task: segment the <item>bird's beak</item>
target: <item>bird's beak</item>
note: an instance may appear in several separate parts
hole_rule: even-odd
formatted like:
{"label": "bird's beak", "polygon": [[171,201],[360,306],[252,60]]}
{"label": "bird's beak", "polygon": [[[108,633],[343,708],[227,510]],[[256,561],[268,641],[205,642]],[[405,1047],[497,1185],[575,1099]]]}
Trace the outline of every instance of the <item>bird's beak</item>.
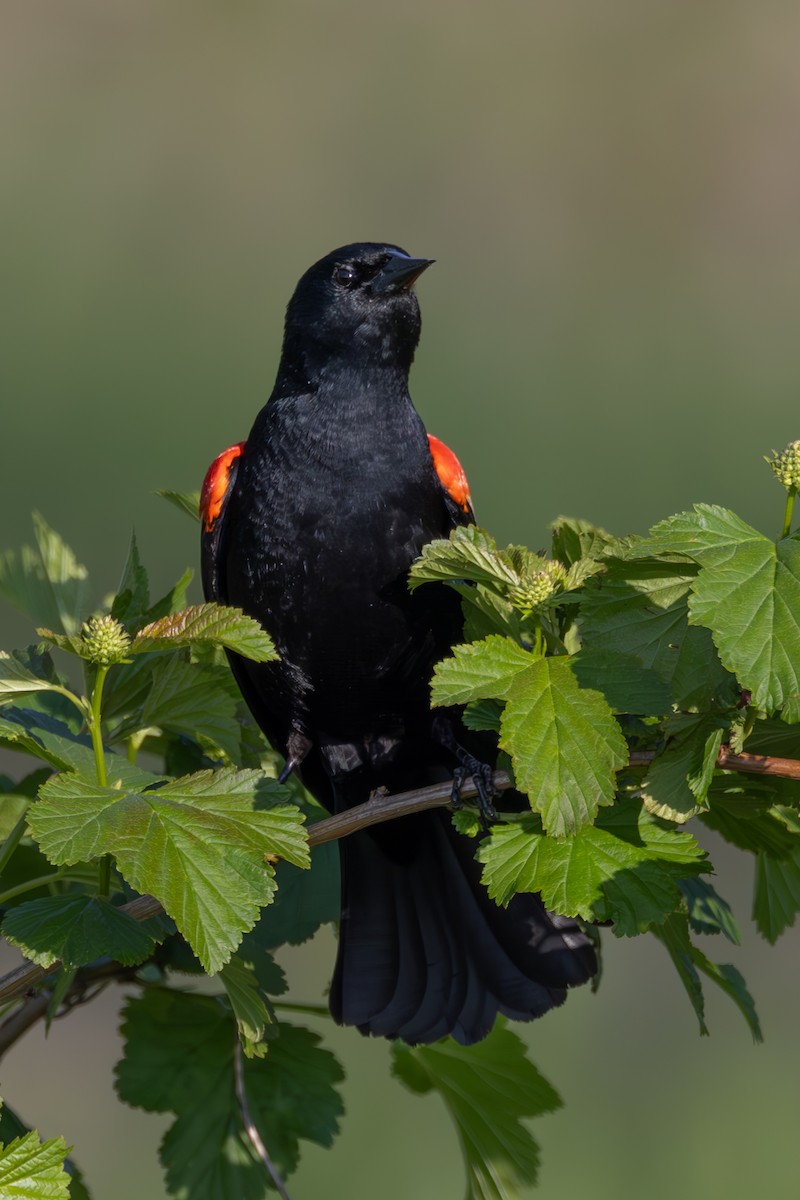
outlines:
{"label": "bird's beak", "polygon": [[371,282],[371,289],[374,294],[383,294],[391,290],[400,289],[409,289],[422,272],[436,260],[423,258],[412,258],[398,254],[392,254],[387,262]]}

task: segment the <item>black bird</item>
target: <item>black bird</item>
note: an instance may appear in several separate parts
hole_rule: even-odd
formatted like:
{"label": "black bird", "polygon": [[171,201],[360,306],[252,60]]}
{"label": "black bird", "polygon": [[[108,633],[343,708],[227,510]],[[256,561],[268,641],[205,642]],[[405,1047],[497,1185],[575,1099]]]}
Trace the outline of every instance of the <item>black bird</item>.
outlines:
{"label": "black bird", "polygon": [[[420,312],[412,284],[433,260],[412,257],[395,245],[359,243],[336,249],[303,274],[287,309],[283,349],[273,394],[255,420],[249,439],[220,455],[207,475],[201,503],[203,581],[206,598],[239,606],[259,621],[276,642],[281,661],[259,665],[231,654],[233,672],[255,719],[308,789],[332,812],[361,803],[378,787],[394,793],[453,778],[458,768],[486,778],[478,758],[493,760],[497,749],[478,745],[454,712],[431,714],[429,684],[433,666],[461,636],[463,622],[458,595],[443,584],[408,591],[407,571],[426,543],[474,520],[466,480],[455,455],[427,433],[408,393],[408,375],[420,333]],[[467,1045],[487,1035],[498,1012],[522,1021],[537,1017],[565,1000],[567,987],[585,982],[597,971],[592,945],[573,920],[549,914],[537,895],[518,895],[504,911],[488,898],[473,857],[474,843],[455,832],[445,811],[415,814],[341,840],[342,904],[339,948],[330,997],[333,1018],[367,1033],[423,1044],[450,1034]]]}

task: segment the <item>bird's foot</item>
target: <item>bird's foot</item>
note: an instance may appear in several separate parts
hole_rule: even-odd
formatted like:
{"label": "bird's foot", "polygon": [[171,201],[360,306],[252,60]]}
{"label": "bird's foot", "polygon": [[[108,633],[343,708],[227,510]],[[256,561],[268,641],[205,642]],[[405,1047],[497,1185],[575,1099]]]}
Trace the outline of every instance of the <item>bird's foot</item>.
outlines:
{"label": "bird's foot", "polygon": [[484,763],[459,747],[458,749],[459,765],[454,769],[451,796],[451,806],[456,809],[462,806],[461,793],[465,779],[470,776],[476,789],[481,823],[484,829],[488,828],[490,822],[494,821],[497,815],[492,802],[496,794],[493,779],[493,770],[490,764]]}

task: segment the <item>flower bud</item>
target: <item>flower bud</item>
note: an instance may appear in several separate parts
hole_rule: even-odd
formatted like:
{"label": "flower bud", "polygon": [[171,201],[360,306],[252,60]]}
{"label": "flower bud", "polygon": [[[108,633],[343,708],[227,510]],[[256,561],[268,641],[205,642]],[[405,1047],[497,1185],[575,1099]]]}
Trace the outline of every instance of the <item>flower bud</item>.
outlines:
{"label": "flower bud", "polygon": [[535,570],[528,569],[523,575],[519,585],[513,588],[509,597],[514,606],[526,613],[532,612],[560,590],[566,576],[566,569],[558,561],[541,559],[539,568]]}
{"label": "flower bud", "polygon": [[109,666],[123,661],[130,647],[131,640],[121,623],[109,614],[98,617],[90,617],[82,627],[81,637],[90,661],[98,665]]}
{"label": "flower bud", "polygon": [[765,459],[782,485],[788,490],[793,489],[800,489],[800,439],[789,443],[780,454],[773,450],[773,458]]}

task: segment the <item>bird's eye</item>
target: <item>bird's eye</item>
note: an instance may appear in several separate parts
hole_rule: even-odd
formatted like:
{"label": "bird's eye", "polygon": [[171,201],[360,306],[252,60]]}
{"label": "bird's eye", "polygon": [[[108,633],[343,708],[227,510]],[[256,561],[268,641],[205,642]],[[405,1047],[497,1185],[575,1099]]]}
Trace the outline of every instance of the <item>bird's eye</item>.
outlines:
{"label": "bird's eye", "polygon": [[345,287],[353,286],[357,279],[357,274],[353,267],[345,265],[340,265],[335,268],[333,275],[334,281],[338,284]]}

